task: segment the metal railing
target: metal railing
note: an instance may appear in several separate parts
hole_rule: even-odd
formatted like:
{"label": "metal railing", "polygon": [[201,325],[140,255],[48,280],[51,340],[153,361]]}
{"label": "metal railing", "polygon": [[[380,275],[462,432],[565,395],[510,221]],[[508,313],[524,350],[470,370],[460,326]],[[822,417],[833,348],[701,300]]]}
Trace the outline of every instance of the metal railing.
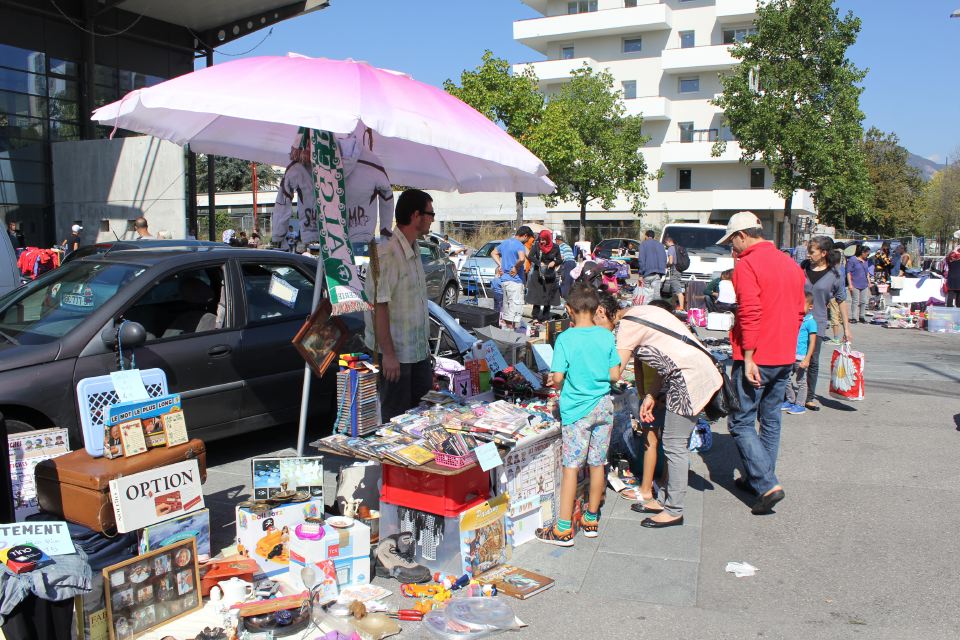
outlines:
{"label": "metal railing", "polygon": [[679,142],[683,143],[702,142],[716,142],[719,138],[719,129],[715,128],[711,128],[709,129],[682,129]]}

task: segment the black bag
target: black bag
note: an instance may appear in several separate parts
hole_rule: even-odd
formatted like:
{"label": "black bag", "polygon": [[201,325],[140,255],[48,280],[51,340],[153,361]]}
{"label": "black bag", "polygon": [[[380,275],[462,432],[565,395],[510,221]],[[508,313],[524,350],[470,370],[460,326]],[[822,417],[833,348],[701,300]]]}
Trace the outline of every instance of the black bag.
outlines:
{"label": "black bag", "polygon": [[709,420],[717,420],[740,410],[739,398],[733,383],[727,374],[724,367],[716,360],[712,354],[697,341],[688,336],[683,335],[661,326],[642,319],[626,315],[623,320],[629,320],[644,325],[681,341],[698,349],[709,357],[716,367],[722,378],[721,386],[704,408],[703,411]]}
{"label": "black bag", "polygon": [[685,272],[690,266],[690,259],[687,250],[683,247],[677,244],[674,245],[676,257],[674,266],[678,272]]}

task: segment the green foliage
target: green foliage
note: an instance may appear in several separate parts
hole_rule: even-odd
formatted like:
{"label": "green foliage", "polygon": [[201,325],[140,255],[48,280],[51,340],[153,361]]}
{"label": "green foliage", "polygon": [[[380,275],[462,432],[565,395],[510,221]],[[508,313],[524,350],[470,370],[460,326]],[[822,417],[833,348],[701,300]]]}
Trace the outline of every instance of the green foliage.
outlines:
{"label": "green foliage", "polygon": [[604,209],[612,209],[618,196],[627,198],[634,212],[639,213],[648,194],[646,180],[654,177],[649,173],[641,151],[643,144],[649,139],[641,132],[642,118],[638,116],[625,116],[620,92],[614,90],[613,76],[607,71],[597,73],[586,65],[573,73],[572,77],[546,105],[541,121],[532,132],[527,146],[544,161],[557,188],[555,193],[543,198],[551,207],[561,200],[572,200],[580,205],[580,237],[584,237],[587,204],[597,200]]}
{"label": "green foliage", "polygon": [[924,185],[921,200],[924,216],[920,226],[923,233],[948,239],[956,229],[960,229],[960,162],[954,162],[935,174],[931,180]]}
{"label": "green foliage", "polygon": [[[249,161],[229,157],[215,156],[215,185],[218,192],[239,192],[252,190],[252,178],[251,165]],[[279,182],[282,175],[270,166],[257,163],[257,175],[260,189],[276,186]],[[198,192],[205,192],[207,181],[207,166],[206,155],[198,153],[196,165]]]}
{"label": "green foliage", "polygon": [[895,236],[918,231],[922,224],[922,213],[920,205],[923,183],[919,170],[908,164],[909,152],[899,144],[899,138],[893,133],[886,134],[874,127],[866,132],[862,145],[871,184],[873,197],[868,208],[869,216],[865,223],[866,230],[886,236]]}
{"label": "green foliage", "polygon": [[[762,160],[771,170],[774,190],[787,199],[799,188],[813,191],[819,202],[828,202],[827,211],[835,217],[849,211],[863,213],[870,195],[859,144],[862,137],[862,113],[859,106],[860,86],[866,72],[859,69],[846,57],[846,51],[855,42],[862,23],[849,11],[842,20],[830,0],[771,0],[758,8],[757,33],[734,45],[731,52],[740,62],[730,75],[722,75],[723,94],[713,101],[724,110],[726,121],[741,147],[744,161]],[[718,155],[724,145],[720,141],[713,151]]]}
{"label": "green foliage", "polygon": [[496,57],[487,49],[482,56],[482,63],[475,70],[462,72],[459,87],[450,78],[444,82],[444,89],[500,125],[513,137],[524,144],[532,128],[540,122],[544,105],[544,96],[539,92],[537,78],[530,67],[517,76],[510,73],[510,64],[504,59]]}

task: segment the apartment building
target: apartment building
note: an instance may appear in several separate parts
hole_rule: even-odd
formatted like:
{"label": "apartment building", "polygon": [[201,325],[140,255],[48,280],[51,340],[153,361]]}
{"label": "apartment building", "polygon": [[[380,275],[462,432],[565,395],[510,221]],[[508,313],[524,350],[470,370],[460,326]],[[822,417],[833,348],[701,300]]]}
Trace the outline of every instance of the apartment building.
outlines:
{"label": "apartment building", "polygon": [[[771,189],[772,175],[760,162],[748,166],[740,162],[741,149],[723,122],[722,110],[709,103],[722,90],[718,76],[735,66],[729,47],[751,32],[756,15],[756,0],[522,0],[543,16],[519,21],[513,24],[514,39],[546,57],[543,61],[514,63],[514,73],[531,65],[547,95],[554,93],[571,77],[572,71],[586,64],[595,69],[609,69],[623,95],[628,115],[642,115],[644,132],[650,139],[642,151],[651,171],[663,170],[661,179],[651,182],[643,220],[658,226],[670,222],[724,222],[735,212],[747,209],[758,213],[771,237],[786,245],[799,218],[816,214],[810,193],[800,192],[794,195],[792,220],[783,220],[783,199]],[[590,223],[634,219],[625,200],[611,210],[591,209],[587,215]],[[548,212],[554,224],[578,218],[578,208],[571,202]],[[726,151],[717,158],[710,153],[717,139],[726,140]]]}

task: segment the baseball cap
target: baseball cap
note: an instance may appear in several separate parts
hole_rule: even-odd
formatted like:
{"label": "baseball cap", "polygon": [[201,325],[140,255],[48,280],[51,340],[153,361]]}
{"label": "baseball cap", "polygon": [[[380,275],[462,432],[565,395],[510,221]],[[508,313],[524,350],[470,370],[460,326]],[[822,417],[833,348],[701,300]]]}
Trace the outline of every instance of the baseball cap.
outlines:
{"label": "baseball cap", "polygon": [[71,226],[71,231],[74,232],[78,232],[82,230],[83,228],[81,225],[75,224]]}
{"label": "baseball cap", "polygon": [[747,211],[742,211],[733,215],[728,222],[725,234],[716,244],[720,245],[727,244],[735,233],[749,229],[762,228],[762,224],[759,219],[753,212]]}

